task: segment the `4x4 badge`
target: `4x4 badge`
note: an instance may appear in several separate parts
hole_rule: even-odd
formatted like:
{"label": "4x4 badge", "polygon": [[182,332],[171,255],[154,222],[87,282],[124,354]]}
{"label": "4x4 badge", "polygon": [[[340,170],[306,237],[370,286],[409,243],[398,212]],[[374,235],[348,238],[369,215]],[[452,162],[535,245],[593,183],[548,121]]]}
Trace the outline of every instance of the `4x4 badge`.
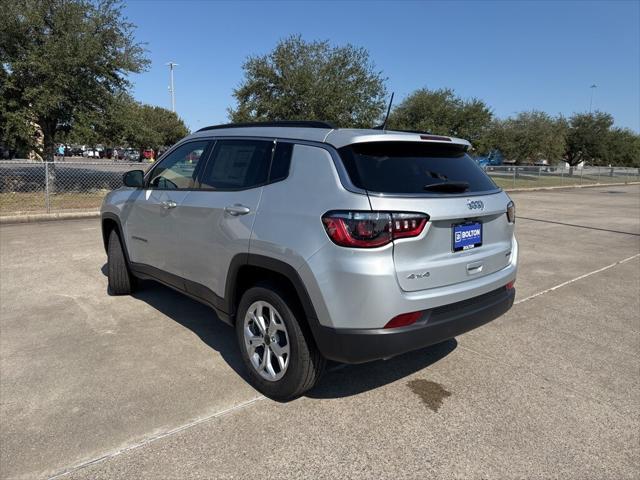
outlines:
{"label": "4x4 badge", "polygon": [[430,274],[427,270],[427,272],[421,273],[412,273],[406,277],[408,278],[406,279],[416,279],[425,278],[430,276]]}

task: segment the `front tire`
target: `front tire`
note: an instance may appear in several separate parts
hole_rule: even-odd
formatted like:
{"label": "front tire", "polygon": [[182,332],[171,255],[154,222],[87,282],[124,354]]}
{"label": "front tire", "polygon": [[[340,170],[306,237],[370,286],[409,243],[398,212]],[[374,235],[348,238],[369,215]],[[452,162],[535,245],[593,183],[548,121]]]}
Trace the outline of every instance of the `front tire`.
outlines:
{"label": "front tire", "polygon": [[326,362],[317,349],[310,335],[301,329],[302,313],[296,306],[295,298],[273,285],[262,284],[246,290],[239,304],[236,320],[236,333],[243,362],[248,372],[250,382],[258,391],[275,400],[287,400],[297,397],[314,386],[321,375]]}
{"label": "front tire", "polygon": [[121,241],[119,236],[115,229],[110,232],[108,243],[108,259],[107,263],[108,275],[108,284],[109,292],[114,295],[127,295],[132,293],[134,285],[134,279],[129,270]]}

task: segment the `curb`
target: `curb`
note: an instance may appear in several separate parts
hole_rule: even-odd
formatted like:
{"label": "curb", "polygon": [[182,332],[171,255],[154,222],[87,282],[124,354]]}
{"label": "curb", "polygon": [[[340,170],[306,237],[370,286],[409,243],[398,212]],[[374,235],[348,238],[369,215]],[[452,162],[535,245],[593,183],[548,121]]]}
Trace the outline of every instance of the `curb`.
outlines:
{"label": "curb", "polygon": [[81,212],[64,212],[44,214],[26,214],[20,215],[0,216],[0,225],[11,224],[18,224],[27,223],[42,222],[60,220],[87,219],[85,218],[100,218],[100,211],[83,211]]}
{"label": "curb", "polygon": [[640,181],[633,181],[631,182],[603,183],[580,185],[552,186],[546,187],[532,187],[510,188],[503,188],[504,191],[509,192],[526,192],[533,191],[554,190],[565,189],[588,188],[595,188],[607,186],[617,186],[636,185],[640,184]]}

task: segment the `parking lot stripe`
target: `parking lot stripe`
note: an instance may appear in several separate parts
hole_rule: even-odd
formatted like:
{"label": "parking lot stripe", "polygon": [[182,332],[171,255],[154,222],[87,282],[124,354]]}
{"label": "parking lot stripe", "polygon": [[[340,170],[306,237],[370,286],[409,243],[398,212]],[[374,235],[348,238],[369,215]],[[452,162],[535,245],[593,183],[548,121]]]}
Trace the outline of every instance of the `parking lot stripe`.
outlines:
{"label": "parking lot stripe", "polygon": [[518,219],[559,225],[585,229],[601,231],[636,236],[640,236],[640,233],[636,233],[624,231],[610,229],[591,226],[575,224],[544,219],[533,218],[529,217],[518,216]]}
{"label": "parking lot stripe", "polygon": [[[267,398],[261,395],[257,397],[199,419],[193,421],[172,429],[146,438],[139,442],[118,450],[113,451],[64,469],[47,479],[52,480],[66,476],[91,465],[97,464],[133,450],[143,447],[158,440],[165,438],[211,420],[221,417],[254,404]],[[329,372],[337,371],[349,366],[345,364],[339,364],[327,370]]]}
{"label": "parking lot stripe", "polygon": [[261,395],[252,399],[233,406],[169,430],[146,438],[139,442],[118,450],[116,450],[65,469],[48,478],[51,480],[63,477],[91,465],[97,464],[102,462],[147,445],[163,438],[170,436],[206,422],[226,415],[254,404],[267,398]]}
{"label": "parking lot stripe", "polygon": [[621,264],[625,263],[634,259],[640,256],[640,254],[636,254],[632,256],[616,262],[596,270],[587,273],[579,276],[567,281],[561,283],[552,287],[539,292],[514,302],[514,306],[515,305],[522,303],[550,292],[585,278],[607,270]]}

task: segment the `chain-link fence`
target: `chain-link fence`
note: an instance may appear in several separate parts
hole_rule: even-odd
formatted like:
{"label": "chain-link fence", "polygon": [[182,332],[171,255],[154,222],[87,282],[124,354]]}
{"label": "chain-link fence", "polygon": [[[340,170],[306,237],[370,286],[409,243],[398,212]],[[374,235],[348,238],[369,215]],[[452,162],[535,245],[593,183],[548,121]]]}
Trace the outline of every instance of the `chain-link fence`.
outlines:
{"label": "chain-link fence", "polygon": [[549,166],[488,166],[484,167],[487,174],[501,187],[506,189],[519,188],[525,188],[586,185],[593,184],[622,183],[635,182],[640,181],[640,169],[625,167],[605,167],[591,166],[576,168]]}
{"label": "chain-link fence", "polygon": [[101,161],[90,162],[78,161],[36,162],[23,160],[0,161],[0,216],[35,213],[51,213],[65,211],[83,211],[98,210],[104,197],[108,192],[121,186],[123,174],[132,169],[146,169],[150,164]]}
{"label": "chain-link fence", "polygon": [[[103,198],[109,191],[121,186],[123,173],[133,169],[147,169],[150,164],[101,161],[88,162],[80,161],[36,162],[23,160],[0,161],[0,216],[34,213],[45,213],[67,211],[87,211],[99,209]],[[500,187],[507,189],[518,188],[636,182],[640,181],[640,169],[619,167],[587,167],[570,169],[566,167],[540,166],[506,166],[488,166],[484,169]]]}

